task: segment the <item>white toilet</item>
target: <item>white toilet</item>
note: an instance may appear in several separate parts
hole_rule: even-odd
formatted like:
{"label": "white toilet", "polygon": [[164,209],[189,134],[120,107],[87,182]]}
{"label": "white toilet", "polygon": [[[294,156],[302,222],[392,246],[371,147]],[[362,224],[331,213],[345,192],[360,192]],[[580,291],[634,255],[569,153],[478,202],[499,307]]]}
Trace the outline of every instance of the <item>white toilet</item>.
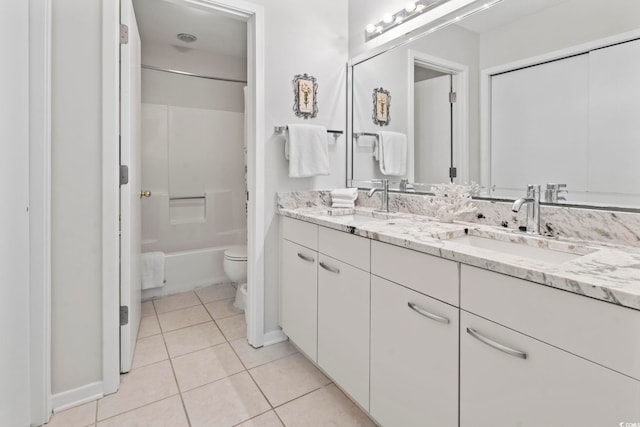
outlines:
{"label": "white toilet", "polygon": [[233,305],[238,308],[244,310],[245,306],[245,301],[247,290],[247,245],[239,245],[231,247],[224,251],[224,257],[223,266],[225,274],[237,285],[236,300]]}

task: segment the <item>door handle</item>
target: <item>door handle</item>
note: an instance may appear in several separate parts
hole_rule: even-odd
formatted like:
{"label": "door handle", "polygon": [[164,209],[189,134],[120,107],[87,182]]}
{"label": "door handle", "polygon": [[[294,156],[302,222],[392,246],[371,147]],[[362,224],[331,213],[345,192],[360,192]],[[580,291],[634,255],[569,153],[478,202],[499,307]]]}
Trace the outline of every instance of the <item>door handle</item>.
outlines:
{"label": "door handle", "polygon": [[524,352],[506,346],[490,339],[482,335],[474,329],[470,328],[466,328],[467,333],[481,342],[489,346],[512,356],[517,357],[523,359],[527,359],[527,354]]}
{"label": "door handle", "polygon": [[305,261],[310,262],[315,262],[314,258],[307,256],[299,252],[297,254],[299,258],[300,258]]}
{"label": "door handle", "polygon": [[340,271],[338,268],[334,267],[328,265],[323,262],[319,262],[319,265],[324,269],[328,271],[339,275]]}
{"label": "door handle", "polygon": [[429,312],[420,307],[416,304],[411,302],[408,302],[408,307],[419,314],[425,317],[430,319],[441,323],[448,324],[450,323],[450,320],[444,317],[439,316],[435,314]]}
{"label": "door handle", "polygon": [[152,193],[151,192],[151,191],[146,190],[148,191],[141,191],[140,194],[140,198],[145,197],[150,197]]}

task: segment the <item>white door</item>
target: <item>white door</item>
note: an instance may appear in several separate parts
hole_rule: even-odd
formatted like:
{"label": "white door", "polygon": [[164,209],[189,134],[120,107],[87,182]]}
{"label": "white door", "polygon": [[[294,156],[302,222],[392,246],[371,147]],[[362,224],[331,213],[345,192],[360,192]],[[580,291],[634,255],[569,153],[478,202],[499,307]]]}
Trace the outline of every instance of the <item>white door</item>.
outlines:
{"label": "white door", "polygon": [[414,87],[415,147],[415,182],[435,184],[449,182],[449,169],[453,155],[451,147],[452,136],[451,132],[452,126],[452,116],[451,105],[449,101],[449,94],[451,90],[451,75],[444,75],[415,83]]}
{"label": "white door", "polygon": [[4,66],[0,68],[0,146],[0,193],[2,197],[0,215],[0,336],[2,347],[0,351],[0,426],[27,426],[30,420],[29,407],[29,311],[30,307],[29,288],[29,89],[29,2],[17,1],[1,1],[0,6],[0,50],[6,59]]}
{"label": "white door", "polygon": [[120,364],[121,372],[128,372],[131,368],[141,313],[141,271],[140,267],[141,247],[141,153],[140,117],[141,113],[141,73],[140,40],[134,12],[131,0],[121,0],[121,24],[128,26],[128,43],[121,44],[120,63],[121,74],[120,105],[121,136],[120,163],[128,167],[128,183],[120,186],[121,225],[120,286],[120,305],[128,310],[127,322],[120,328]]}

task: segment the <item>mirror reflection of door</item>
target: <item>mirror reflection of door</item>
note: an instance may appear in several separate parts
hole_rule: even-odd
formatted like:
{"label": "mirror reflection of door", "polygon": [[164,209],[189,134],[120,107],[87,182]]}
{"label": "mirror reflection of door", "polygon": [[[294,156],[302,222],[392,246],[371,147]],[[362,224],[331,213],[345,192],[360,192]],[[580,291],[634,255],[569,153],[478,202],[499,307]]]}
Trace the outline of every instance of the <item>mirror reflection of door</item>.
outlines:
{"label": "mirror reflection of door", "polygon": [[414,154],[415,164],[415,181],[425,183],[436,184],[455,181],[450,176],[450,170],[453,166],[453,113],[454,103],[450,103],[450,93],[455,92],[453,87],[454,79],[452,75],[420,65],[416,63],[414,67],[414,132],[415,150]]}

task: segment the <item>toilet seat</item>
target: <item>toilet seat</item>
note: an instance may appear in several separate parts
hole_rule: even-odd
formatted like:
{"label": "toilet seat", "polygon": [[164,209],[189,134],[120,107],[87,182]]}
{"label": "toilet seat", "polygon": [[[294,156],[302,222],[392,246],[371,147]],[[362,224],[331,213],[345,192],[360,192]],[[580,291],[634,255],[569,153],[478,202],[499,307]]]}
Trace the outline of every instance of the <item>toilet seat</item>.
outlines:
{"label": "toilet seat", "polygon": [[224,251],[224,258],[230,261],[247,261],[247,245],[239,245],[237,246],[233,246]]}

